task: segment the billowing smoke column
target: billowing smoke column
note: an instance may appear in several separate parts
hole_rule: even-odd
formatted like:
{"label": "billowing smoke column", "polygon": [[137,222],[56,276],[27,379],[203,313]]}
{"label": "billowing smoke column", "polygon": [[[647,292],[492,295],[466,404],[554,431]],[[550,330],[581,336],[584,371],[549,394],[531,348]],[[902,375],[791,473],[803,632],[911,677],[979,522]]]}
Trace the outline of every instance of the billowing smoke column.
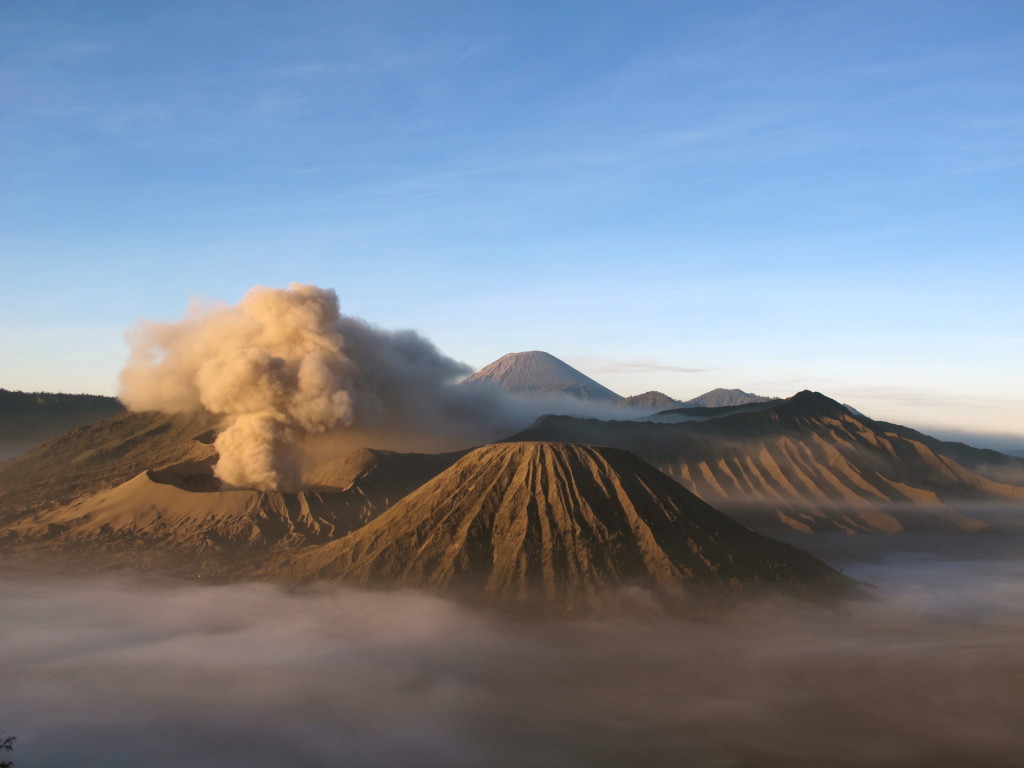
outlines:
{"label": "billowing smoke column", "polygon": [[387,332],[340,313],[336,292],[309,285],[293,284],[286,289],[253,287],[237,306],[193,309],[181,323],[143,323],[131,333],[132,355],[122,374],[121,400],[132,410],[192,411],[201,408],[226,417],[226,426],[214,443],[220,457],[215,470],[222,481],[233,486],[286,490],[301,488],[301,438],[338,427],[372,429],[410,420],[423,424],[453,406],[450,383],[470,369],[440,354],[430,342],[411,331]]}

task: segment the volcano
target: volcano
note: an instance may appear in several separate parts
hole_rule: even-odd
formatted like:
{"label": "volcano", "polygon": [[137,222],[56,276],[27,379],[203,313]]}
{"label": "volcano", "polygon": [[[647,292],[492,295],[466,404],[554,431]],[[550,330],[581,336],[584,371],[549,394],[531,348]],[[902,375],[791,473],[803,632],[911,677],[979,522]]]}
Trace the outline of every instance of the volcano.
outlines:
{"label": "volcano", "polygon": [[321,466],[307,490],[296,492],[225,488],[212,473],[217,454],[142,472],[116,486],[85,495],[69,503],[21,514],[0,527],[0,549],[32,557],[55,555],[102,568],[123,566],[154,567],[170,572],[229,579],[246,575],[269,551],[318,544],[337,539],[366,524],[404,496],[455,462],[464,452],[445,454],[411,454],[361,449]]}
{"label": "volcano", "polygon": [[583,400],[620,402],[623,398],[566,363],[542,350],[507,354],[464,380],[463,385],[492,385],[516,395],[567,395]]}
{"label": "volcano", "polygon": [[20,522],[8,530],[32,539],[47,530],[50,534],[65,534],[66,540],[106,542],[131,542],[133,547],[164,547],[183,550],[205,550],[230,545],[245,547],[270,544],[288,540],[297,543],[330,539],[362,525],[364,506],[360,497],[351,498],[341,491],[324,490],[293,493],[245,489],[222,490],[219,483],[209,470],[209,462],[192,462],[156,470],[149,470],[114,488]]}
{"label": "volcano", "polygon": [[624,450],[534,441],[483,446],[473,451],[374,520],[341,540],[290,554],[272,574],[294,582],[331,578],[362,585],[382,585],[448,592],[496,603],[573,610],[587,608],[623,587],[643,587],[666,599],[701,593],[729,594],[776,586],[800,592],[849,588],[848,580],[818,560],[790,546],[760,536],[709,506],[669,477]]}
{"label": "volcano", "polygon": [[214,455],[213,442],[220,420],[206,413],[166,414],[151,411],[120,414],[91,424],[78,426],[16,458],[0,463],[0,525],[77,501],[87,496],[113,488],[145,471],[193,461],[204,461]]}
{"label": "volcano", "polygon": [[47,557],[53,563],[65,557],[69,562],[103,568],[129,566],[203,577],[234,578],[243,576],[270,550],[325,542],[343,536],[382,512],[379,488],[369,495],[357,483],[346,489],[321,487],[294,493],[249,489],[225,489],[211,471],[215,456],[199,461],[189,461],[155,470],[147,470],[112,488],[94,493],[68,504],[23,516],[0,529],[3,549],[28,557]]}

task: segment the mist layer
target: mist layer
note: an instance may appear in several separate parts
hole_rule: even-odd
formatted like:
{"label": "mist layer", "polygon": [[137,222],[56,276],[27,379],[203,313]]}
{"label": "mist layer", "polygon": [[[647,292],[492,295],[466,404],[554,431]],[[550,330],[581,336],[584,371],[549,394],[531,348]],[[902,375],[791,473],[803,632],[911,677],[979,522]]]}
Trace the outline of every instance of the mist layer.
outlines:
{"label": "mist layer", "polygon": [[259,584],[203,588],[179,585],[145,586],[114,580],[78,582],[6,578],[0,585],[0,727],[19,736],[15,757],[27,765],[70,766],[88,763],[109,766],[625,766],[1008,766],[1017,764],[1024,742],[1019,726],[1019,692],[1024,681],[1024,595],[1019,564],[999,561],[961,563],[930,561],[872,566],[867,575],[893,583],[880,598],[836,610],[777,601],[755,604],[722,617],[691,621],[656,616],[520,625],[415,593],[379,593],[329,587],[298,594]]}

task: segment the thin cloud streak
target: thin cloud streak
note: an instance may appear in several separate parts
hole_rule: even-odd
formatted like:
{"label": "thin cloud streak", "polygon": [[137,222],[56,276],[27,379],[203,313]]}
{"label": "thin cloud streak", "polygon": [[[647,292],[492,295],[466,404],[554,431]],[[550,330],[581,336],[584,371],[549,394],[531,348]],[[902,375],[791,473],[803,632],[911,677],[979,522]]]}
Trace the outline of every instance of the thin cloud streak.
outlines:
{"label": "thin cloud streak", "polygon": [[650,360],[616,360],[604,358],[586,357],[574,357],[570,359],[573,365],[582,371],[598,374],[640,374],[652,372],[690,374],[710,371],[714,368],[700,368],[670,365]]}

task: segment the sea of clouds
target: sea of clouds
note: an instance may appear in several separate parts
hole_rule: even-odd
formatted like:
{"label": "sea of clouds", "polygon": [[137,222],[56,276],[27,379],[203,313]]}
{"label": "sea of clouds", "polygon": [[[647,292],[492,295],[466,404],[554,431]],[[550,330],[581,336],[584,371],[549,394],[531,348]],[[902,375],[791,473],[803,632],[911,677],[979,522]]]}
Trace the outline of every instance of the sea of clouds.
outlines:
{"label": "sea of clouds", "polygon": [[654,616],[535,622],[515,621],[414,592],[375,592],[325,585],[299,592],[265,584],[206,586],[118,577],[70,580],[9,571],[0,584],[0,732],[16,735],[16,768],[85,766],[461,766],[1012,766],[1024,751],[1019,700],[1024,681],[1024,568],[1019,559],[955,559],[891,553],[846,571],[875,585],[875,598],[832,608],[778,600],[750,604],[722,615],[685,619]]}

